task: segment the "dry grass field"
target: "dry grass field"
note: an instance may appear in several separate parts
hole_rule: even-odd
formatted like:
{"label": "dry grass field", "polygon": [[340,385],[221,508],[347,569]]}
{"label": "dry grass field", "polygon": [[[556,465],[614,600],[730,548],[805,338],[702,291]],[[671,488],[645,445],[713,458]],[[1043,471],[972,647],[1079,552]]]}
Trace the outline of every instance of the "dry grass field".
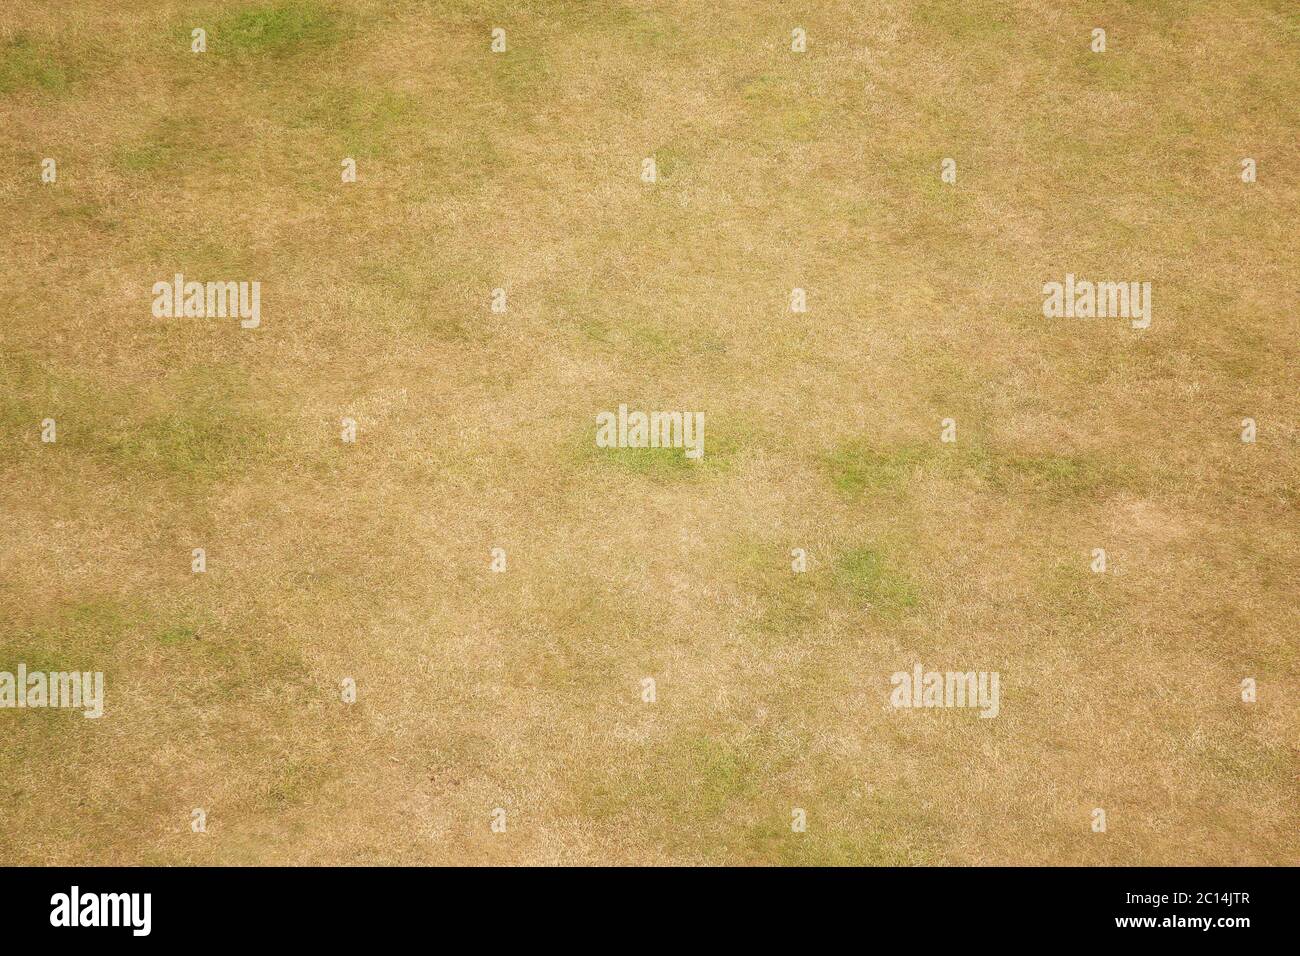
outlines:
{"label": "dry grass field", "polygon": [[[0,670],[104,672],[103,717],[63,708],[0,708],[0,860],[8,864],[1294,864],[1300,861],[1300,360],[1298,303],[1300,16],[1290,0],[715,3],[639,0],[5,0],[0,9]],[[597,414],[619,408],[704,412],[705,452],[597,447]],[[1000,712],[892,706],[891,675],[915,667],[1000,674]],[[1151,283],[1151,320],[1044,317],[1044,285],[1067,276]],[[197,281],[260,282],[260,326],[229,317],[157,317],[153,287],[178,273]]]}

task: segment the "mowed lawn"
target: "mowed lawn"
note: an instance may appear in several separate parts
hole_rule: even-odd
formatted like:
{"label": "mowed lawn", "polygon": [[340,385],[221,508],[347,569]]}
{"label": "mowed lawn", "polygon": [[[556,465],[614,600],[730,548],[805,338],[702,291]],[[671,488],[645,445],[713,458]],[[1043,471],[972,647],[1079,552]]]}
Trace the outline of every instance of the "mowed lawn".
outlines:
{"label": "mowed lawn", "polygon": [[[104,717],[60,709],[0,709],[0,859],[9,864],[564,863],[665,864],[1293,864],[1300,861],[1300,432],[1297,428],[1300,16],[1287,0],[1179,2],[553,2],[5,0],[0,33],[0,669],[103,671]],[[890,707],[890,675],[916,666],[1000,674],[1000,713]],[[619,407],[705,412],[705,452],[596,448],[596,415]],[[1152,321],[1044,317],[1042,287],[1067,276],[1152,283]],[[153,285],[186,280],[261,282],[261,322],[153,315]]]}

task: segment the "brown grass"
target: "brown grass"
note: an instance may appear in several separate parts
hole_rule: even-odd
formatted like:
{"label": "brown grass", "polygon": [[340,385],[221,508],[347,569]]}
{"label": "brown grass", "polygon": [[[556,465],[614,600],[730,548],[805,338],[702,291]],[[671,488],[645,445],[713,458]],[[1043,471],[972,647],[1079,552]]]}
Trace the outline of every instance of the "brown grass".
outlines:
{"label": "brown grass", "polygon": [[[1296,864],[1299,759],[1296,174],[1300,24],[1289,4],[906,3],[501,2],[9,0],[0,14],[0,202],[8,243],[0,265],[0,666],[105,671],[107,716],[0,709],[0,857],[11,863]],[[594,448],[594,413],[618,406],[706,411],[705,461]],[[1040,287],[1066,274],[1153,282],[1154,323],[1043,319]],[[1001,672],[1001,716],[888,707],[890,673],[924,666]],[[223,319],[153,319],[150,287],[175,274],[263,283],[262,328]],[[188,52],[192,27],[208,29],[208,53]],[[808,289],[809,312],[789,312],[792,287]],[[509,31],[506,54],[488,52],[493,26]],[[790,573],[791,548],[808,550],[809,572]],[[58,182],[40,183],[41,158],[58,159]],[[957,158],[958,183],[940,183],[939,162]],[[640,159],[653,154],[659,182],[640,182]],[[808,53],[789,52],[793,27],[808,30]],[[356,444],[338,440],[342,417],[359,422]],[[1095,547],[1111,556],[1108,574],[1088,571]],[[488,310],[493,288],[508,289],[508,313]],[[339,182],[344,156],[357,159],[359,182]],[[1244,416],[1260,423],[1254,445],[1238,440]],[[189,572],[193,547],[207,549],[207,574]],[[791,808],[807,809],[808,833],[791,833]],[[1240,181],[1241,158],[1258,160],[1258,183]],[[1241,678],[1258,680],[1258,703],[1240,701]],[[1088,50],[1094,26],[1108,30],[1107,53]],[[488,572],[495,546],[508,551],[507,573]],[[191,809],[207,810],[208,833],[190,832]],[[946,417],[959,423],[955,446],[938,441]],[[493,807],[509,811],[504,835],[489,830]],[[1090,831],[1092,808],[1107,809],[1107,833]],[[57,419],[58,442],[39,441],[44,418]],[[644,676],[657,679],[657,703],[641,702]]]}

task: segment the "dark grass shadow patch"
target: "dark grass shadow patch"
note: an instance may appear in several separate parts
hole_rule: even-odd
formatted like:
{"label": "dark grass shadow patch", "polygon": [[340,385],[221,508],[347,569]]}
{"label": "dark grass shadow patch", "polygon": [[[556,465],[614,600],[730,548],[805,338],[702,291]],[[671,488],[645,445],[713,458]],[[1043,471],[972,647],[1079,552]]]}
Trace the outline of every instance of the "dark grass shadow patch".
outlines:
{"label": "dark grass shadow patch", "polygon": [[1121,586],[1112,573],[1094,573],[1083,555],[1075,563],[1059,562],[1043,569],[1037,581],[1037,591],[1043,604],[1053,608],[1057,626],[1063,628],[1100,628],[1114,623],[1124,604],[1124,594]]}
{"label": "dark grass shadow patch", "polygon": [[196,126],[176,118],[168,118],[159,122],[147,133],[130,141],[119,144],[112,153],[113,166],[125,174],[172,173],[184,163],[194,161],[196,152],[201,154],[206,150],[196,139]]}
{"label": "dark grass shadow patch", "polygon": [[826,617],[826,598],[833,589],[828,577],[820,572],[816,557],[805,552],[808,569],[800,574],[792,569],[794,558],[788,547],[770,540],[740,540],[735,546],[735,560],[738,567],[736,585],[755,600],[756,611],[739,622],[753,641],[781,643],[806,632]]}

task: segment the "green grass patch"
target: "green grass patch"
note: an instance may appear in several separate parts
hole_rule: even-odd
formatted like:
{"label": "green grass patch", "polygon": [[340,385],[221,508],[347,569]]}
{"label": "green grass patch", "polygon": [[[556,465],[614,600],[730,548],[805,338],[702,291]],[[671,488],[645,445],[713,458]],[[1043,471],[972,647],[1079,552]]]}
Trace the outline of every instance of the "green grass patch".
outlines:
{"label": "green grass patch", "polygon": [[4,657],[0,661],[0,669],[12,671],[19,661],[25,663],[30,671],[107,671],[108,658],[114,648],[141,619],[139,610],[113,597],[92,597],[56,606],[44,612],[29,625],[11,629],[8,635],[0,636],[0,643],[4,648]]}
{"label": "green grass patch", "polygon": [[116,165],[122,170],[129,173],[149,172],[169,164],[175,154],[170,145],[153,142],[132,146],[120,147],[115,154]]}
{"label": "green grass patch", "polygon": [[119,145],[113,152],[113,163],[120,171],[130,174],[171,171],[183,159],[192,157],[195,150],[195,126],[171,118],[160,123],[144,137]]}
{"label": "green grass patch", "polygon": [[[531,43],[523,42],[523,36],[517,41],[507,28],[507,50],[502,53],[488,53],[489,38],[483,38],[483,53],[488,59],[486,69],[491,85],[490,102],[501,102],[510,107],[532,104],[538,106],[544,104],[552,87],[552,71],[548,52],[535,40]],[[529,125],[532,110],[515,112],[511,110],[515,119]]]}
{"label": "green grass patch", "polygon": [[332,778],[332,772],[327,763],[317,758],[309,757],[290,757],[272,767],[265,780],[262,796],[264,803],[275,809],[281,810],[305,805],[310,797]]}
{"label": "green grass patch", "polygon": [[700,737],[688,742],[686,748],[691,812],[714,816],[722,814],[732,802],[749,800],[758,792],[763,776],[755,759],[740,747],[728,744],[709,737]]}
{"label": "green grass patch", "polygon": [[734,86],[743,110],[743,119],[729,130],[736,139],[751,142],[809,142],[817,139],[821,132],[833,127],[834,107],[805,88],[799,81],[771,73],[759,73],[747,77]]}
{"label": "green grass patch", "polygon": [[339,43],[344,35],[343,25],[332,9],[314,0],[289,0],[232,12],[218,20],[208,36],[209,49],[212,53],[239,56],[280,58],[319,50]]}
{"label": "green grass patch", "polygon": [[[114,150],[113,161],[118,170],[128,174],[158,173],[166,176],[174,184],[179,174],[218,171],[239,173],[241,164],[247,161],[244,145],[232,143],[225,137],[229,129],[244,122],[244,116],[228,117],[206,116],[177,105],[169,115],[160,118],[139,135],[123,141]],[[197,243],[194,238],[186,238],[186,243]]]}
{"label": "green grass patch", "polygon": [[834,577],[840,587],[850,592],[855,599],[866,603],[874,611],[886,617],[898,617],[917,607],[919,603],[918,590],[908,575],[888,562],[880,551],[867,545],[847,552],[839,557],[834,566]]}
{"label": "green grass patch", "polygon": [[826,817],[840,809],[835,804],[843,801],[843,794],[825,796],[816,801],[798,801],[808,814],[808,830],[798,834],[791,830],[789,810],[784,807],[775,808],[770,816],[749,826],[745,834],[746,851],[757,862],[794,866],[903,866],[934,865],[942,862],[942,852],[935,834],[941,829],[941,822],[926,818],[902,795],[877,795],[862,801],[856,824],[847,830],[826,825]]}
{"label": "green grass patch", "polygon": [[191,371],[146,393],[98,388],[89,381],[52,370],[29,358],[19,358],[0,366],[0,422],[39,441],[40,422],[47,417],[56,419],[58,440],[48,448],[58,453],[100,455],[133,475],[196,480],[220,476],[236,463],[256,458],[269,448],[270,427],[241,399],[247,386],[239,376],[202,371]]}
{"label": "green grass patch", "polygon": [[824,599],[829,593],[828,578],[815,572],[810,555],[810,569],[805,574],[792,571],[790,547],[770,540],[747,540],[737,543],[734,553],[738,584],[756,599],[759,609],[756,617],[746,623],[747,632],[754,640],[780,643],[800,635],[824,618]]}
{"label": "green grass patch", "polygon": [[193,626],[181,624],[169,626],[162,629],[157,636],[160,643],[169,646],[183,645],[198,639],[198,632]]}
{"label": "green grass patch", "polygon": [[954,4],[943,0],[923,0],[915,6],[913,16],[922,33],[928,37],[941,37],[966,43],[996,42],[1000,38],[1010,35],[1014,25],[1004,19],[1005,10],[999,9],[999,5],[981,5],[977,3]]}
{"label": "green grass patch", "polygon": [[1028,493],[1063,499],[1098,494],[1132,487],[1138,479],[1133,469],[1121,463],[1109,463],[1091,455],[1066,453],[1005,451],[977,445],[914,444],[885,449],[852,440],[822,457],[823,468],[834,488],[847,496],[903,491],[914,479],[923,478],[973,482],[1000,493]]}
{"label": "green grass patch", "polygon": [[895,489],[904,485],[918,469],[930,460],[934,453],[931,449],[918,446],[907,446],[886,451],[875,449],[861,443],[854,442],[843,446],[824,457],[823,463],[833,485],[838,491],[851,495]]}
{"label": "green grass patch", "polygon": [[696,473],[702,463],[687,459],[681,449],[657,448],[611,448],[595,450],[602,453],[599,459],[617,468],[639,476],[658,479],[677,478],[686,478]]}
{"label": "green grass patch", "polygon": [[1039,577],[1036,589],[1043,605],[1052,608],[1057,622],[1060,626],[1073,628],[1100,627],[1115,620],[1119,612],[1121,592],[1113,573],[1099,574],[1090,570],[1090,555],[1081,553],[1074,562],[1056,562],[1044,569]]}
{"label": "green grass patch", "polygon": [[684,175],[692,167],[691,152],[683,146],[665,144],[656,148],[651,155],[654,157],[657,182],[671,181]]}
{"label": "green grass patch", "polygon": [[259,422],[231,405],[193,405],[176,410],[158,413],[113,430],[107,437],[106,448],[118,464],[153,475],[195,479],[216,477],[235,461],[249,456],[266,439]]}
{"label": "green grass patch", "polygon": [[[286,103],[280,112],[282,122],[292,130],[321,132],[332,138],[336,152],[358,159],[384,155],[407,133],[409,141],[424,144],[420,129],[422,116],[419,99],[407,93],[359,86],[333,86],[306,92],[303,97]],[[431,147],[441,149],[450,144],[436,143]],[[482,134],[474,139],[476,143],[482,140]]]}
{"label": "green grass patch", "polygon": [[[729,471],[742,448],[754,438],[742,426],[734,426],[727,430],[710,431],[707,412],[702,457],[697,459],[686,458],[685,448],[602,448],[595,445],[596,427],[593,419],[575,450],[575,456],[579,463],[589,467],[608,468],[655,481],[688,481]],[[631,410],[647,410],[632,405]],[[617,402],[610,408],[617,409]]]}
{"label": "green grass patch", "polygon": [[26,34],[19,33],[0,46],[0,94],[34,90],[49,92],[59,92],[64,90],[70,82],[69,71],[38,43]]}
{"label": "green grass patch", "polygon": [[[649,811],[663,821],[693,820],[696,827],[727,829],[727,810],[745,805],[759,794],[764,777],[763,768],[755,756],[739,745],[718,739],[697,729],[683,730],[654,748],[637,767],[618,767],[611,777],[587,789],[582,795],[584,812],[598,818],[620,816],[629,812]],[[680,835],[673,839],[685,842]]]}

